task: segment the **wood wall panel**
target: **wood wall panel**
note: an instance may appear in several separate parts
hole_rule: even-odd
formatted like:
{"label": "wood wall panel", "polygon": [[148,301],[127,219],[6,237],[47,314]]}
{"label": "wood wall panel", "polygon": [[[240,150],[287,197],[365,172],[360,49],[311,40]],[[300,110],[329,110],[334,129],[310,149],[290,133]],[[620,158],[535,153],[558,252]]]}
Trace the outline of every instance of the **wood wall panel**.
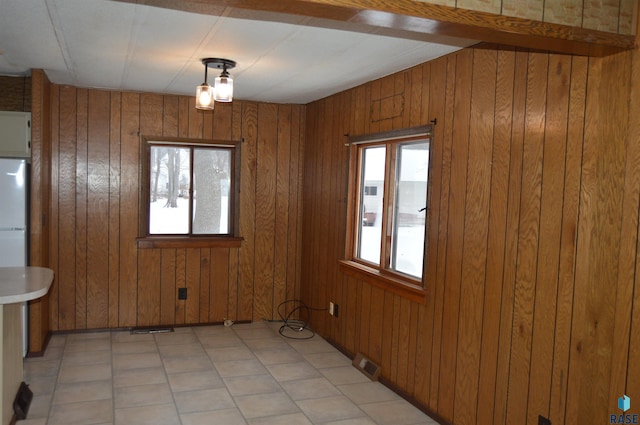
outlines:
{"label": "wood wall panel", "polygon": [[121,130],[120,187],[120,218],[119,235],[120,245],[118,321],[118,327],[136,326],[137,320],[137,287],[138,273],[137,262],[138,252],[134,237],[138,232],[138,223],[136,219],[138,214],[139,174],[139,150],[140,109],[141,95],[134,93],[122,93]]}
{"label": "wood wall panel", "polygon": [[[509,138],[511,134],[513,113],[513,77],[515,61],[515,51],[508,49],[497,52],[497,66],[495,96],[494,141],[492,160],[491,186],[490,190],[491,196],[489,210],[488,245],[494,248],[487,252],[486,277],[483,307],[482,339],[498,340],[500,331],[500,309],[495,307],[501,304],[503,290],[502,285],[502,276],[505,257],[507,211],[508,211],[509,177],[511,149]],[[498,345],[483,343],[480,355],[479,388],[495,388],[498,362]],[[477,418],[478,423],[491,423],[495,404],[495,394],[482,390],[478,393]]]}
{"label": "wood wall panel", "polygon": [[[312,316],[312,327],[351,354],[361,352],[382,366],[382,378],[447,423],[537,424],[540,415],[555,423],[604,423],[617,408],[616,401],[622,394],[640,398],[633,374],[640,341],[633,325],[638,307],[637,273],[640,184],[638,102],[631,99],[640,86],[637,69],[639,50],[602,58],[585,58],[485,45],[461,51],[307,105],[306,129],[302,267],[302,300],[319,309],[333,300],[341,305],[338,319],[322,312]],[[350,159],[336,147],[345,143],[338,133],[356,135],[426,123],[437,118],[431,153],[430,198],[425,273],[427,302],[420,305],[353,277],[336,273],[345,248],[343,238],[329,237],[319,229],[345,227],[346,214],[322,214],[348,195],[344,179],[339,185],[329,177],[342,171]],[[405,105],[400,115],[387,118],[379,99],[382,92],[404,97]],[[336,111],[349,116],[336,121]]]}
{"label": "wood wall panel", "polygon": [[467,180],[467,169],[469,142],[469,123],[471,87],[471,77],[473,50],[469,49],[458,56],[455,71],[455,89],[453,111],[454,116],[452,133],[451,174],[449,182],[449,215],[445,235],[447,243],[445,274],[448,283],[444,288],[443,316],[451,319],[442,321],[438,400],[439,410],[444,417],[453,417],[455,390],[459,316],[462,267],[460,256],[464,248],[465,199]]}
{"label": "wood wall panel", "polygon": [[[225,320],[259,320],[276,318],[275,308],[289,297],[299,293],[301,234],[301,191],[304,106],[271,104],[237,101],[227,105],[218,104],[214,113],[196,111],[191,97],[142,93],[115,92],[53,85],[49,108],[51,116],[51,221],[49,262],[57,276],[51,292],[50,325],[52,331],[209,323],[220,323]],[[234,139],[243,139],[241,161],[240,234],[244,239],[240,248],[165,248],[143,249],[137,247],[138,223],[140,152],[141,136]],[[188,288],[188,300],[177,300],[177,288]]]}
{"label": "wood wall panel", "polygon": [[85,329],[87,324],[87,230],[88,161],[88,147],[87,143],[88,135],[88,90],[80,87],[76,92],[76,135],[75,144],[76,148],[75,173],[75,298],[75,329]]}
{"label": "wood wall panel", "polygon": [[546,91],[539,88],[547,84],[548,57],[544,55],[529,55],[527,71],[528,76],[525,107],[527,112],[525,116],[523,140],[523,158],[518,241],[517,246],[517,267],[515,279],[511,349],[511,365],[509,375],[509,390],[507,402],[507,423],[526,423],[528,391],[511,391],[512,383],[527,380],[530,372],[531,358],[531,344],[533,329],[534,300],[536,288],[537,254],[539,241],[543,159],[544,151],[544,138]]}
{"label": "wood wall panel", "polygon": [[[31,80],[31,91],[29,99],[33,99],[31,111],[32,122],[31,135],[31,169],[30,212],[30,243],[29,261],[31,265],[47,267],[49,263],[49,242],[51,230],[50,221],[51,158],[51,123],[49,111],[51,90],[51,84],[42,70],[33,70]],[[45,297],[29,302],[29,346],[34,353],[42,351],[47,337],[49,326],[49,293]]]}
{"label": "wood wall panel", "polygon": [[537,280],[534,307],[534,320],[532,334],[531,374],[532,378],[530,383],[527,422],[534,422],[540,413],[544,411],[544,416],[548,416],[553,356],[553,343],[559,275],[560,243],[562,232],[562,217],[567,140],[567,122],[571,58],[566,56],[551,55],[549,59],[548,74],[548,95],[545,126],[544,159],[542,174],[542,186],[540,220],[540,241],[538,245]]}
{"label": "wood wall panel", "polygon": [[256,295],[253,305],[253,316],[259,320],[268,318],[273,310],[273,306],[276,301],[274,297],[274,261],[276,212],[277,155],[278,127],[271,125],[278,121],[278,110],[276,106],[271,104],[261,104],[258,108],[258,124],[256,190],[256,205],[255,214],[256,228],[255,251],[255,279],[254,290]]}
{"label": "wood wall panel", "polygon": [[109,158],[108,165],[109,171],[108,216],[108,274],[109,278],[108,295],[109,302],[108,307],[108,326],[113,328],[118,326],[119,274],[120,252],[120,216],[119,212],[121,207],[120,198],[121,127],[122,97],[121,93],[111,93],[110,105],[109,134]]}

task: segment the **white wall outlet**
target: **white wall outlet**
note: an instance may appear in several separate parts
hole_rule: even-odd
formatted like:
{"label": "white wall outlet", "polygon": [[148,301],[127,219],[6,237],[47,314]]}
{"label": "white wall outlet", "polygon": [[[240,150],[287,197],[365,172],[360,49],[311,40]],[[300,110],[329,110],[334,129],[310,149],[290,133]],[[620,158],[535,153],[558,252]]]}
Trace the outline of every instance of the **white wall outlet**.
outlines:
{"label": "white wall outlet", "polygon": [[334,316],[334,308],[335,306],[333,302],[330,302],[329,305],[329,314],[333,316]]}

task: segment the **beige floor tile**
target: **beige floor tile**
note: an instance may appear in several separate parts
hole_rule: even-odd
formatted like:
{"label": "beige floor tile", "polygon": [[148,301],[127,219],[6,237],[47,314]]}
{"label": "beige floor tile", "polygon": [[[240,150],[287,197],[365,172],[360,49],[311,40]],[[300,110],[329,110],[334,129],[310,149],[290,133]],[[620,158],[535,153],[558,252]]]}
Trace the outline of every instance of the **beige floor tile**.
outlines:
{"label": "beige floor tile", "polygon": [[173,398],[170,390],[168,384],[164,383],[160,384],[144,385],[121,387],[114,390],[115,409],[122,408],[144,406],[162,404],[168,404],[173,402]]}
{"label": "beige floor tile", "polygon": [[366,383],[347,384],[338,386],[338,389],[356,404],[362,404],[397,400],[401,398],[398,395],[383,385],[379,382],[364,382]]}
{"label": "beige floor tile", "polygon": [[206,354],[199,354],[191,356],[171,357],[163,358],[162,361],[167,374],[172,374],[188,372],[201,371],[214,370],[212,362]]}
{"label": "beige floor tile", "polygon": [[317,336],[309,340],[289,340],[277,334],[278,323],[259,323],[231,326],[180,327],[168,334],[133,334],[119,331],[54,335],[43,357],[24,360],[25,380],[34,392],[28,420],[18,423],[26,425],[114,425],[178,425],[220,424],[229,425],[309,425],[436,424],[430,418],[378,382],[372,382],[351,365],[351,361],[323,339]]}
{"label": "beige floor tile", "polygon": [[289,340],[288,343],[295,349],[299,352],[303,354],[334,352],[336,351],[336,348],[334,347],[319,336],[316,336],[311,339],[305,340]]}
{"label": "beige floor tile", "polygon": [[261,362],[265,365],[300,362],[305,359],[296,351],[287,346],[283,346],[283,348],[263,349],[256,349],[255,354]]}
{"label": "beige floor tile", "polygon": [[283,390],[278,383],[270,374],[265,374],[263,375],[237,376],[225,378],[224,381],[230,393],[234,396],[269,393]]}
{"label": "beige floor tile", "polygon": [[130,354],[117,354],[113,355],[113,362],[114,370],[124,370],[157,367],[162,366],[162,362],[158,353],[134,353]]}
{"label": "beige floor tile", "polygon": [[95,381],[110,379],[112,373],[110,364],[101,364],[75,365],[65,364],[61,367],[58,379],[58,383],[71,383]]}
{"label": "beige floor tile", "polygon": [[66,342],[67,338],[67,334],[56,334],[52,335],[47,345],[47,350],[52,347],[57,347],[64,346]]}
{"label": "beige floor tile", "polygon": [[182,414],[180,416],[183,425],[210,425],[214,424],[235,425],[246,425],[247,423],[236,408],[224,409],[214,411],[198,412]]}
{"label": "beige floor tile", "polygon": [[111,334],[112,343],[140,342],[155,342],[153,334],[145,333],[132,333],[129,331],[113,331]]}
{"label": "beige floor tile", "polygon": [[257,326],[255,327],[234,327],[234,330],[239,337],[244,340],[256,339],[271,338],[280,338],[273,330],[268,327],[264,326]]}
{"label": "beige floor tile", "polygon": [[160,345],[158,346],[160,354],[162,358],[179,357],[191,356],[198,355],[205,355],[206,353],[202,345],[198,341],[193,343],[176,344]]}
{"label": "beige floor tile", "polygon": [[154,334],[155,342],[160,346],[167,345],[186,344],[197,343],[198,341],[197,335],[189,328],[183,328],[181,332],[175,332]]}
{"label": "beige floor tile", "polygon": [[316,369],[306,362],[298,362],[296,363],[282,364],[270,365],[266,366],[269,371],[277,381],[282,382],[293,380],[319,377],[321,376],[317,369]]}
{"label": "beige floor tile", "polygon": [[64,345],[61,345],[52,347],[48,346],[45,352],[41,356],[31,357],[28,358],[28,361],[34,362],[52,360],[61,360],[64,353]]}
{"label": "beige floor tile", "polygon": [[278,337],[272,337],[268,338],[252,339],[244,340],[244,344],[248,347],[253,350],[283,349],[291,347],[282,338]]}
{"label": "beige floor tile", "polygon": [[204,371],[188,372],[168,375],[169,382],[171,389],[174,393],[186,391],[190,391],[217,388],[223,388],[225,385],[220,376],[213,370]]}
{"label": "beige floor tile", "polygon": [[235,347],[239,347],[246,348],[244,344],[240,338],[234,333],[230,334],[217,334],[201,335],[199,338],[200,343],[202,344],[205,349],[214,348]]}
{"label": "beige floor tile", "polygon": [[113,374],[113,383],[115,388],[140,385],[158,384],[167,383],[167,378],[164,369],[161,367],[152,367],[154,368],[131,369],[115,370]]}
{"label": "beige floor tile", "polygon": [[30,390],[35,394],[40,395],[48,395],[53,394],[55,389],[57,380],[57,376],[53,376],[43,377],[35,377],[25,381],[29,386]]}
{"label": "beige floor tile", "polygon": [[297,401],[300,400],[329,397],[341,395],[342,393],[324,377],[316,378],[290,381],[282,383],[282,386],[292,399]]}
{"label": "beige floor tile", "polygon": [[113,390],[111,378],[106,380],[68,383],[58,383],[52,402],[54,404],[60,404],[75,403],[84,401],[107,400],[112,398]]}
{"label": "beige floor tile", "polygon": [[174,393],[176,405],[180,414],[195,412],[208,411],[235,408],[235,403],[226,388],[213,389]]}
{"label": "beige floor tile", "polygon": [[213,362],[229,361],[236,360],[246,360],[255,359],[253,352],[244,345],[238,346],[223,347],[213,348],[207,348],[206,351],[208,355]]}
{"label": "beige floor tile", "polygon": [[212,325],[210,326],[197,326],[192,328],[195,333],[200,337],[211,335],[235,335],[235,334],[231,327],[228,327],[220,325]]}
{"label": "beige floor tile", "polygon": [[361,404],[360,408],[364,411],[371,417],[375,418],[377,423],[381,425],[403,425],[423,423],[427,423],[431,420],[427,415],[422,412],[403,399],[398,400],[367,404]]}
{"label": "beige floor tile", "polygon": [[107,350],[101,351],[77,351],[65,352],[64,356],[62,360],[62,365],[80,365],[103,364],[111,364],[112,359],[111,355],[111,351]]}
{"label": "beige floor tile", "polygon": [[158,347],[154,340],[146,340],[144,341],[116,342],[112,343],[112,354],[129,354],[152,353],[158,353]]}
{"label": "beige floor tile", "polygon": [[322,425],[377,425],[375,421],[368,417],[361,417],[359,418],[355,418],[328,422]]}
{"label": "beige floor tile", "polygon": [[68,334],[66,340],[68,344],[81,341],[95,340],[110,340],[111,336],[111,332],[105,331],[96,331],[94,332],[79,332]]}
{"label": "beige floor tile", "polygon": [[234,376],[243,376],[264,374],[268,372],[258,360],[254,359],[252,360],[243,360],[231,361],[213,362],[220,376],[224,378]]}
{"label": "beige floor tile", "polygon": [[41,418],[33,419],[29,418],[19,422],[19,425],[46,425],[47,418]]}
{"label": "beige floor tile", "polygon": [[310,420],[315,423],[334,421],[345,419],[355,418],[361,416],[365,416],[364,412],[361,410],[345,396],[331,397],[298,401],[297,404]]}
{"label": "beige floor tile", "polygon": [[104,338],[100,338],[96,339],[88,339],[68,341],[65,345],[64,353],[77,352],[84,352],[103,351],[111,349],[111,343],[110,339]]}
{"label": "beige floor tile", "polygon": [[101,400],[67,404],[52,405],[47,425],[90,425],[107,423],[113,421],[113,411],[112,400]]}
{"label": "beige floor tile", "polygon": [[339,352],[335,351],[328,353],[312,353],[304,354],[304,357],[310,364],[319,369],[321,368],[340,367],[349,367],[352,365],[352,361],[347,357]]}
{"label": "beige floor tile", "polygon": [[367,382],[371,380],[358,370],[351,366],[345,366],[343,367],[329,368],[323,369],[319,369],[319,372],[324,376],[334,385],[338,385]]}
{"label": "beige floor tile", "polygon": [[180,423],[180,421],[174,403],[169,404],[137,407],[119,409],[115,409],[115,425],[175,425]]}
{"label": "beige floor tile", "polygon": [[24,376],[27,381],[32,378],[41,377],[57,376],[60,368],[61,360],[33,361],[30,359],[26,359],[23,364]]}
{"label": "beige floor tile", "polygon": [[266,394],[261,394],[235,397],[235,400],[240,410],[247,419],[270,416],[282,415],[292,413],[296,413],[300,410],[292,400],[283,392],[272,393]]}
{"label": "beige floor tile", "polygon": [[254,418],[249,420],[249,425],[312,425],[308,418],[302,413],[295,413],[293,414],[283,415],[268,417]]}

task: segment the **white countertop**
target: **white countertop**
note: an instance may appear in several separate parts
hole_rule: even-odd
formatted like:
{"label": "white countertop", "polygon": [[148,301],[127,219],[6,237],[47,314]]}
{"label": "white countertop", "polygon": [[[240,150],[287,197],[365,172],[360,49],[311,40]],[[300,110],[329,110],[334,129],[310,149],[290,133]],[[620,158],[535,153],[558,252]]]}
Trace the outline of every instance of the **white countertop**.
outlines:
{"label": "white countertop", "polygon": [[45,295],[48,291],[52,283],[54,274],[51,269],[39,267],[0,267],[0,304],[6,304],[19,303],[39,298]]}

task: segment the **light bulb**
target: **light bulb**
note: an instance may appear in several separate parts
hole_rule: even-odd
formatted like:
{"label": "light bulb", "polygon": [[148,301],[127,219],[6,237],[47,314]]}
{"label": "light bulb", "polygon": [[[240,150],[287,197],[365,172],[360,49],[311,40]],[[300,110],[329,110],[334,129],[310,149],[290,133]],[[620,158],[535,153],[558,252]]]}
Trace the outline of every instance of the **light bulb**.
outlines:
{"label": "light bulb", "polygon": [[229,77],[222,76],[216,77],[215,82],[214,97],[215,101],[222,102],[231,102],[233,98],[233,79]]}
{"label": "light bulb", "polygon": [[196,96],[196,109],[202,109],[209,110],[214,109],[214,103],[212,93],[213,95],[213,87],[206,83],[204,83],[197,87]]}
{"label": "light bulb", "polygon": [[200,93],[200,104],[203,105],[208,105],[211,101],[211,97],[208,91],[204,91]]}

